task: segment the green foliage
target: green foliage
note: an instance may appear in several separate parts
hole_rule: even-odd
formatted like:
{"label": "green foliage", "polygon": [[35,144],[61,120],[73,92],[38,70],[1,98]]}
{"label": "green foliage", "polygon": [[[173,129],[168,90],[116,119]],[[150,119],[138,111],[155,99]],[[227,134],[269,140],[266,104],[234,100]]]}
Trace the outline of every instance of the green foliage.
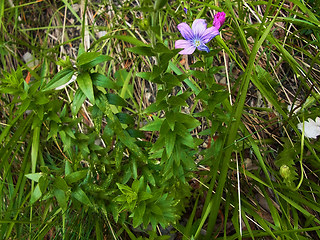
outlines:
{"label": "green foliage", "polygon": [[295,186],[294,182],[297,178],[297,174],[295,164],[296,166],[297,159],[298,161],[297,156],[300,152],[299,147],[296,146],[292,147],[290,142],[287,141],[289,140],[285,140],[284,149],[280,152],[276,161],[275,160],[275,165],[279,168],[279,172],[282,177],[285,184],[289,187],[293,189]]}

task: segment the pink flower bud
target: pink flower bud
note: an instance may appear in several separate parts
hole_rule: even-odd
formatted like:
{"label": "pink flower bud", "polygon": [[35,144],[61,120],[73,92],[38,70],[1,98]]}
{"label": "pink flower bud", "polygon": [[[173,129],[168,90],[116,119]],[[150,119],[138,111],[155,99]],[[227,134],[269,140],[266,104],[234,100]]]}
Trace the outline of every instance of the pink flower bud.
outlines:
{"label": "pink flower bud", "polygon": [[225,18],[226,14],[223,12],[219,12],[214,16],[213,25],[214,27],[218,29],[224,24],[225,20]]}

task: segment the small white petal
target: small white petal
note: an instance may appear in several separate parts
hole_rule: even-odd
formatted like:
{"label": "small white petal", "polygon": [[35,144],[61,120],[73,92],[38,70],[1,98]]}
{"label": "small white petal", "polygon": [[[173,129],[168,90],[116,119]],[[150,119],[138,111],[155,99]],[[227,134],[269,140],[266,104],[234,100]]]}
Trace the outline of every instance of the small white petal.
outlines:
{"label": "small white petal", "polygon": [[[303,122],[305,123],[299,123],[297,126],[299,130],[304,132],[305,137],[315,139],[320,135],[320,119],[318,116],[316,119],[316,122],[312,119],[309,118],[308,121]],[[304,128],[303,130],[303,126],[304,124]]]}

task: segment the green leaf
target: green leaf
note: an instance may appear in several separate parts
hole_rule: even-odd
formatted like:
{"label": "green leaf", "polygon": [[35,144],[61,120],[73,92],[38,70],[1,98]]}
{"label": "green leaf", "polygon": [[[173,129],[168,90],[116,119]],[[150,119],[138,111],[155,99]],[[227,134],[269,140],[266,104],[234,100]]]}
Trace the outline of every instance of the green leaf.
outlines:
{"label": "green leaf", "polygon": [[174,132],[174,128],[176,119],[176,113],[172,111],[170,111],[166,113],[166,120],[172,132],[173,130]]}
{"label": "green leaf", "polygon": [[118,95],[113,93],[107,93],[106,95],[109,103],[113,105],[119,106],[123,106],[123,107],[127,106],[127,104],[125,100]]}
{"label": "green leaf", "polygon": [[77,114],[80,109],[86,98],[86,96],[80,88],[78,88],[75,94],[71,107],[71,111],[74,116]]}
{"label": "green leaf", "polygon": [[164,119],[155,118],[154,121],[152,121],[148,123],[144,126],[141,128],[140,129],[140,130],[145,131],[159,131],[164,120]]}
{"label": "green leaf", "polygon": [[153,50],[154,52],[159,53],[172,53],[172,51],[165,46],[165,45],[161,43],[157,43]]}
{"label": "green leaf", "polygon": [[97,52],[85,52],[81,54],[77,59],[77,66],[79,66],[79,67],[90,62],[95,60],[97,57],[101,55],[101,53]]}
{"label": "green leaf", "polygon": [[146,208],[146,204],[145,202],[141,202],[135,209],[133,215],[132,213],[133,217],[133,227],[135,227],[135,228],[139,226],[139,225],[143,223],[143,216],[145,212]]}
{"label": "green leaf", "polygon": [[178,96],[171,96],[168,100],[168,104],[174,106],[188,106],[188,105],[184,99]]}
{"label": "green leaf", "polygon": [[92,81],[93,85],[102,87],[110,89],[115,89],[117,88],[115,83],[107,77],[105,75],[98,73],[92,73],[91,76]]}
{"label": "green leaf", "polygon": [[43,87],[42,91],[46,91],[54,89],[65,84],[70,80],[74,73],[74,70],[69,68],[66,68],[57,73],[52,80],[48,82],[44,88]]}
{"label": "green leaf", "polygon": [[205,81],[207,78],[206,73],[204,71],[194,70],[189,70],[189,71],[191,74],[192,75],[200,80]]}
{"label": "green leaf", "polygon": [[135,47],[129,48],[127,50],[133,53],[144,56],[153,56],[157,55],[153,52],[151,47],[143,46],[139,46]]}
{"label": "green leaf", "polygon": [[171,155],[173,151],[175,145],[176,135],[174,132],[170,131],[169,131],[167,135],[166,133],[165,142],[165,146],[167,154],[168,159]]}
{"label": "green leaf", "polygon": [[217,106],[216,105],[221,103],[226,99],[228,98],[229,94],[227,91],[222,91],[220,92],[216,92],[209,98],[208,103],[210,111],[211,110],[215,110],[213,109]]}
{"label": "green leaf", "polygon": [[42,195],[42,192],[41,192],[39,184],[38,183],[31,195],[30,202],[32,204],[36,202]]}
{"label": "green leaf", "polygon": [[87,175],[88,171],[89,170],[80,170],[82,171],[78,171],[68,174],[65,178],[65,179],[68,184],[69,185],[73,183],[79,182],[82,179]]}
{"label": "green leaf", "polygon": [[54,191],[54,195],[56,198],[60,207],[65,211],[67,208],[67,200],[66,195],[64,191],[60,189],[55,189]]}
{"label": "green leaf", "polygon": [[68,175],[72,173],[73,172],[72,167],[69,161],[65,161],[65,175]]}
{"label": "green leaf", "polygon": [[71,193],[71,196],[80,202],[88,206],[92,206],[92,204],[90,200],[84,191],[79,187],[75,190],[75,191]]}
{"label": "green leaf", "polygon": [[195,148],[196,146],[194,142],[193,138],[190,133],[186,128],[185,126],[180,123],[176,123],[175,128],[175,132],[182,138],[179,138],[179,141],[183,142],[181,143],[191,148]]}
{"label": "green leaf", "polygon": [[64,192],[68,191],[69,188],[65,180],[59,176],[58,176],[55,178],[54,185],[57,189],[60,189],[64,191]]}
{"label": "green leaf", "polygon": [[178,112],[176,113],[175,114],[175,118],[177,122],[183,123],[186,128],[189,129],[193,129],[201,125],[201,124],[198,120],[191,116],[190,115]]}
{"label": "green leaf", "polygon": [[77,78],[77,82],[79,86],[82,91],[93,105],[95,102],[94,94],[93,89],[92,81],[89,73],[88,72],[84,72],[80,74],[79,74]]}
{"label": "green leaf", "polygon": [[101,39],[114,38],[125,41],[126,42],[133,44],[137,46],[145,46],[147,45],[134,37],[122,35],[114,35],[110,36],[105,36]]}
{"label": "green leaf", "polygon": [[167,105],[166,101],[163,100],[163,101],[153,103],[146,108],[143,112],[144,113],[150,113],[155,112],[166,109],[168,107],[168,103]]}
{"label": "green leaf", "polygon": [[163,77],[160,79],[164,82],[168,83],[170,85],[179,86],[181,85],[181,81],[179,81],[179,79],[174,75],[170,73],[165,73]]}
{"label": "green leaf", "polygon": [[134,125],[135,121],[133,117],[126,113],[119,112],[119,113],[116,114],[116,115],[118,118],[120,122],[121,123],[129,125]]}
{"label": "green leaf", "polygon": [[156,0],[154,6],[154,8],[156,11],[160,9],[165,6],[168,1],[169,0]]}
{"label": "green leaf", "polygon": [[108,56],[104,55],[101,55],[97,57],[91,61],[87,63],[80,66],[81,71],[82,70],[86,70],[90,69],[99,64],[103,62],[109,61],[113,59],[112,58]]}
{"label": "green leaf", "polygon": [[139,72],[135,74],[137,75],[135,76],[148,80],[150,80],[152,75],[152,72]]}
{"label": "green leaf", "polygon": [[117,183],[116,184],[121,192],[124,194],[129,194],[133,193],[132,189],[128,186],[123,184]]}
{"label": "green leaf", "polygon": [[[144,139],[145,137],[144,133],[141,131],[131,128],[127,128],[126,130],[129,134],[131,137],[135,138],[139,138]],[[139,143],[141,143],[140,141]]]}
{"label": "green leaf", "polygon": [[33,181],[38,182],[41,176],[42,177],[44,174],[40,172],[41,173],[26,174],[25,177],[26,177]]}

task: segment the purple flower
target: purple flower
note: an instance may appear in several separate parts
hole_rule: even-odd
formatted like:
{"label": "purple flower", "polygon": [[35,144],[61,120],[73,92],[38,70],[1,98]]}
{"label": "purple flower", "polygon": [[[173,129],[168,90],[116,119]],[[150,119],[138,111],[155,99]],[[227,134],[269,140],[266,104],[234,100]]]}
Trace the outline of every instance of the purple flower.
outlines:
{"label": "purple flower", "polygon": [[186,15],[188,10],[186,7],[185,8],[184,6],[184,11]]}
{"label": "purple flower", "polygon": [[175,48],[184,48],[178,54],[192,54],[196,48],[201,51],[210,52],[209,48],[205,44],[209,42],[213,38],[219,34],[219,29],[224,22],[225,18],[225,13],[219,13],[215,15],[213,25],[212,27],[208,28],[205,19],[196,19],[193,23],[191,28],[184,22],[177,25],[178,29],[182,35],[186,40],[177,40],[175,43]]}
{"label": "purple flower", "polygon": [[225,20],[225,15],[227,15],[223,12],[219,12],[214,16],[213,25],[213,26],[217,28],[218,29],[224,24]]}
{"label": "purple flower", "polygon": [[177,40],[175,43],[175,48],[185,48],[178,53],[182,54],[192,54],[195,50],[196,48],[201,51],[204,51],[209,52],[209,48],[205,45],[208,42],[215,36],[219,34],[219,33],[218,29],[214,28],[206,28],[207,25],[204,19],[196,19],[193,23],[191,29],[188,24],[184,23],[185,22],[181,23],[177,26],[180,32],[185,39],[186,40]]}

